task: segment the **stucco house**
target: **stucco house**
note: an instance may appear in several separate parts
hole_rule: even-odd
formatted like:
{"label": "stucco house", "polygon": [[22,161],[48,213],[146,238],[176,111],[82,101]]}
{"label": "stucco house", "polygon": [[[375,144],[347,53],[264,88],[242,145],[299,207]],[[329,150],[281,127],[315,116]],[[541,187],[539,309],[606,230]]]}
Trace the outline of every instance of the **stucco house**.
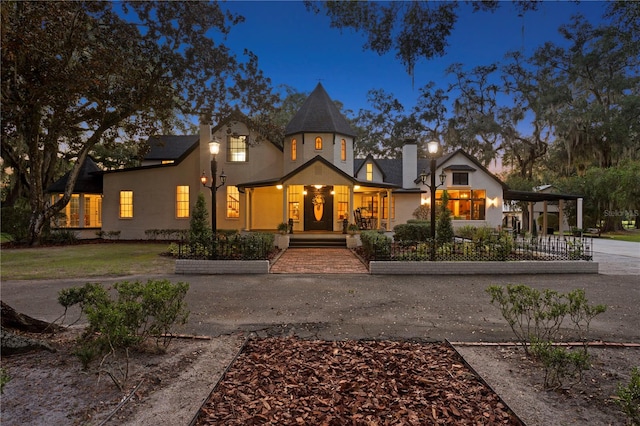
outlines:
{"label": "stucco house", "polygon": [[[395,225],[407,222],[421,204],[431,204],[429,187],[423,184],[420,174],[429,172],[429,160],[417,158],[418,147],[415,142],[405,142],[400,159],[354,158],[355,132],[319,83],[286,127],[284,141],[268,141],[237,114],[213,124],[201,122],[198,135],[151,137],[148,142],[150,150],[139,167],[88,173],[102,178],[102,192],[90,208],[100,208],[96,214],[100,221],[64,222],[69,226],[99,225],[103,231],[120,231],[121,239],[144,239],[149,229],[187,229],[198,194],[203,191],[210,210],[212,192],[216,197],[216,220],[218,229],[259,230],[274,231],[279,223],[293,221],[294,232],[342,232],[344,220],[354,223],[358,214],[368,219],[371,228],[391,231]],[[504,184],[475,159],[459,149],[438,159],[436,175],[445,177],[436,197],[447,189],[455,226],[486,225],[497,228],[501,226]],[[211,183],[211,156],[208,144],[213,140],[219,142],[219,152],[215,157],[218,174],[226,175],[226,181],[214,192],[201,184],[203,175]]]}

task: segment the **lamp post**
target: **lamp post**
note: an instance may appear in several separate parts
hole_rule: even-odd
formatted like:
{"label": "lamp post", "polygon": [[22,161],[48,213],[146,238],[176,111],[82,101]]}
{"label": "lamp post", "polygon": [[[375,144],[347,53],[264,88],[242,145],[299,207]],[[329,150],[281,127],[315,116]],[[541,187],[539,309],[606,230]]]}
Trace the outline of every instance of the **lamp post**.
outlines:
{"label": "lamp post", "polygon": [[446,177],[446,175],[443,170],[440,176],[440,185],[436,185],[436,179],[435,175],[436,167],[436,159],[442,155],[441,145],[440,145],[439,141],[431,141],[427,143],[428,153],[430,160],[430,184],[427,183],[427,175],[424,169],[420,175],[420,177],[422,184],[430,188],[431,205],[430,210],[430,227],[432,244],[431,249],[431,261],[435,261],[436,212],[436,189],[444,184]]}
{"label": "lamp post", "polygon": [[220,184],[216,186],[217,162],[216,157],[219,152],[220,147],[220,143],[216,141],[209,142],[209,149],[211,156],[210,168],[211,170],[211,186],[206,186],[207,180],[204,170],[200,179],[203,186],[208,188],[211,190],[212,200],[212,231],[214,240],[216,239],[217,221],[217,212],[216,195],[217,189],[224,185],[226,181],[226,176],[223,170],[220,176]]}

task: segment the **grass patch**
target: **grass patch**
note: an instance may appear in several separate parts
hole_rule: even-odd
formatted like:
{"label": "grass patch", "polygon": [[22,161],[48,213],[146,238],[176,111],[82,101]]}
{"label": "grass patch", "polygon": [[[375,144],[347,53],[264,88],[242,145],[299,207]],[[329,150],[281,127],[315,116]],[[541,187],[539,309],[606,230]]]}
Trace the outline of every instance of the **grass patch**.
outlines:
{"label": "grass patch", "polygon": [[606,237],[614,240],[632,242],[640,242],[640,230],[632,229],[634,230],[628,230],[612,233],[608,233],[602,235]]}
{"label": "grass patch", "polygon": [[167,252],[168,243],[106,243],[104,244],[84,244],[65,246],[11,249],[2,249],[0,280],[18,280],[74,278],[106,276],[119,276],[141,274],[166,274],[174,272],[175,261],[173,258],[160,256],[161,252]]}

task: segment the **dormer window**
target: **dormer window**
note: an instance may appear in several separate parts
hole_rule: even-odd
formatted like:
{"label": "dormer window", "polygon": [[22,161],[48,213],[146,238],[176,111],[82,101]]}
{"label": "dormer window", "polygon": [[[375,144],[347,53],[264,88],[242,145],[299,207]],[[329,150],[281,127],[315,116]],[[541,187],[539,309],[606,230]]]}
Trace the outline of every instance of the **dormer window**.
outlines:
{"label": "dormer window", "polygon": [[469,184],[469,173],[465,172],[453,172],[452,175],[452,184],[455,185],[461,185],[468,186]]}
{"label": "dormer window", "polygon": [[315,140],[315,149],[318,150],[322,150],[323,144],[322,138],[318,136]]}
{"label": "dormer window", "polygon": [[371,163],[367,163],[366,166],[366,180],[368,181],[372,181],[373,179],[373,164]]}
{"label": "dormer window", "polygon": [[244,162],[248,161],[248,151],[247,136],[243,135],[239,136],[234,135],[228,137],[227,150],[227,162]]}
{"label": "dormer window", "polygon": [[345,139],[341,139],[341,161],[346,161],[347,157],[347,152],[346,141]]}
{"label": "dormer window", "polygon": [[297,141],[296,139],[292,139],[291,142],[291,159],[292,161],[296,161],[297,157]]}

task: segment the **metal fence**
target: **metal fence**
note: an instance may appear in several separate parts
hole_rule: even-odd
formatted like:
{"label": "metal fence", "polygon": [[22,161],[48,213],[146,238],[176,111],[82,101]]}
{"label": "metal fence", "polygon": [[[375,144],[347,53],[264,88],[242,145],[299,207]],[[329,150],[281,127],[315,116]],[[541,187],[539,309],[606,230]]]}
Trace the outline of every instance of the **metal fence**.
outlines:
{"label": "metal fence", "polygon": [[592,239],[587,237],[550,237],[517,238],[505,237],[494,240],[484,241],[473,241],[456,238],[454,242],[442,244],[435,244],[431,241],[421,242],[394,242],[377,240],[371,248],[364,250],[363,256],[371,260],[412,261],[424,261],[433,259],[437,261],[509,261],[532,260],[540,261],[563,260],[578,260],[591,261],[593,257],[593,248]]}
{"label": "metal fence", "polygon": [[178,258],[183,259],[237,260],[261,260],[268,259],[272,254],[274,250],[274,238],[273,234],[261,233],[254,233],[254,234],[226,236],[206,240],[192,241],[184,240],[179,243],[178,252]]}

